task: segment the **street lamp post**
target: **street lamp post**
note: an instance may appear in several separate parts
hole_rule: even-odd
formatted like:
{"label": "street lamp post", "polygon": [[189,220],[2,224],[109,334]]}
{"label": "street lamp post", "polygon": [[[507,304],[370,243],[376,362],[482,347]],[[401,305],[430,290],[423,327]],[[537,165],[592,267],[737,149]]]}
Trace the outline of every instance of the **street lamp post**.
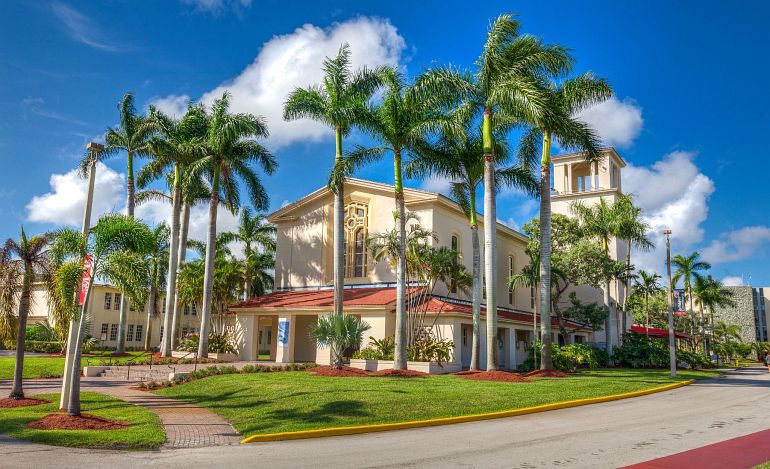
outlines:
{"label": "street lamp post", "polygon": [[677,377],[677,369],[675,342],[675,337],[673,313],[673,293],[670,256],[670,236],[672,232],[670,229],[666,229],[662,231],[666,238],[666,260],[668,280],[668,317],[669,339],[669,347],[670,365],[671,377]]}

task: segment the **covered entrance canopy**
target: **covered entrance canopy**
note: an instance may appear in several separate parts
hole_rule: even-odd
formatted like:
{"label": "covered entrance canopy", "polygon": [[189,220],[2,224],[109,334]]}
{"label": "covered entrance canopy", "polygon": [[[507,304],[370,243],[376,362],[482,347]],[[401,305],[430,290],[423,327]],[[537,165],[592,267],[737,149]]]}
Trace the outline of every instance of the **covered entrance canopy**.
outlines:
{"label": "covered entrance canopy", "polygon": [[[669,338],[669,333],[668,329],[652,328],[653,327],[647,328],[644,326],[638,325],[631,326],[631,330],[640,334],[647,335],[654,338]],[[690,335],[683,333],[684,332],[675,331],[675,339],[689,339]]]}

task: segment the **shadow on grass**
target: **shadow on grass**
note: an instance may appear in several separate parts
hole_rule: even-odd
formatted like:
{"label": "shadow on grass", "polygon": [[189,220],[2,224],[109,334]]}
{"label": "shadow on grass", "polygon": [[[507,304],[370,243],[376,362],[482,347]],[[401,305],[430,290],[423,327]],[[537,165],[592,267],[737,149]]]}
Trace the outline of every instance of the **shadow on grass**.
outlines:
{"label": "shadow on grass", "polygon": [[287,425],[291,427],[318,424],[330,424],[335,422],[338,418],[357,417],[366,417],[371,416],[370,412],[364,410],[365,404],[363,401],[351,400],[337,400],[325,403],[319,407],[311,408],[305,410],[293,409],[281,409],[268,412],[264,417],[264,421],[254,425],[247,426],[244,430],[243,434],[263,433],[267,430],[274,428],[278,425]]}

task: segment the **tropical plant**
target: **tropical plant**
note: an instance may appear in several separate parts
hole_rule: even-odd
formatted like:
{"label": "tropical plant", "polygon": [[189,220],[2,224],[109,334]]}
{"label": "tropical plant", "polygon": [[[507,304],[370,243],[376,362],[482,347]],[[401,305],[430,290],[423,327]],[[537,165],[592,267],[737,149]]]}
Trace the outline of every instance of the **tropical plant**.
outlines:
{"label": "tropical plant", "polygon": [[[472,258],[472,301],[473,333],[470,369],[477,370],[480,366],[480,309],[482,297],[481,262],[481,253],[478,231],[478,221],[476,205],[479,185],[483,182],[484,173],[483,144],[481,132],[477,127],[474,131],[471,121],[460,125],[447,126],[441,133],[438,142],[434,143],[429,151],[420,152],[406,167],[406,175],[413,178],[432,176],[447,178],[451,181],[451,194],[466,215],[471,232]],[[538,185],[530,172],[519,166],[503,167],[509,158],[508,145],[501,134],[494,139],[496,168],[495,173],[498,186],[504,184],[532,193]]]}
{"label": "tropical plant", "polygon": [[230,96],[226,91],[222,97],[214,101],[208,121],[207,137],[201,146],[204,156],[193,163],[190,168],[190,173],[194,176],[204,174],[210,183],[211,189],[205,263],[203,298],[201,317],[199,356],[206,358],[208,351],[208,334],[210,325],[215,262],[215,250],[217,231],[217,211],[220,199],[220,190],[233,205],[239,205],[240,196],[237,178],[242,179],[247,188],[253,204],[257,210],[265,210],[268,205],[268,196],[251,164],[256,164],[267,174],[272,174],[278,166],[273,154],[253,139],[254,137],[267,138],[268,131],[263,118],[247,114],[233,114],[229,112]]}
{"label": "tropical plant", "polygon": [[[372,95],[381,85],[381,69],[369,70],[365,68],[351,72],[351,53],[348,44],[342,44],[336,57],[332,58],[327,57],[323,63],[324,78],[322,85],[314,85],[307,88],[298,88],[291,92],[284,105],[284,120],[293,120],[306,118],[321,122],[334,129],[336,150],[334,168],[343,157],[343,139],[359,121],[366,109],[366,103]],[[340,181],[334,181],[338,183],[330,188],[334,194],[333,261],[334,314],[343,314],[344,263],[344,184]]]}
{"label": "tropical plant", "polygon": [[152,236],[150,250],[147,254],[150,270],[150,277],[146,329],[144,345],[144,350],[150,350],[151,345],[151,331],[153,320],[160,315],[158,307],[158,299],[159,293],[165,288],[166,272],[168,265],[168,258],[170,254],[170,229],[165,223],[161,223],[152,230]]}
{"label": "tropical plant", "polygon": [[454,342],[448,339],[439,339],[430,335],[424,335],[419,337],[409,349],[407,353],[409,361],[434,362],[439,366],[443,368],[443,364],[450,361],[452,356],[452,352],[454,348]]}
{"label": "tropical plant", "polygon": [[542,84],[547,78],[564,74],[570,68],[571,58],[565,49],[559,46],[546,45],[538,38],[528,35],[520,35],[520,23],[510,15],[500,15],[490,26],[482,53],[476,61],[474,74],[459,71],[450,67],[431,68],[417,81],[416,86],[425,100],[434,102],[438,106],[460,106],[463,113],[482,118],[482,147],[484,162],[484,216],[489,222],[484,225],[486,294],[487,302],[487,370],[497,370],[498,366],[496,341],[497,327],[497,275],[495,169],[494,135],[526,123],[536,122],[550,112],[548,94]]}
{"label": "tropical plant", "polygon": [[313,325],[310,331],[310,336],[319,346],[331,349],[331,366],[336,369],[342,369],[345,350],[359,347],[363,338],[363,334],[371,328],[369,324],[355,316],[335,314],[328,314],[330,315],[319,316],[317,323]]}
{"label": "tropical plant", "polygon": [[626,333],[623,341],[623,345],[619,347],[615,347],[613,351],[613,358],[616,364],[633,368],[661,368],[669,365],[669,354],[668,345],[665,341],[657,339],[651,339],[644,335],[632,331]]}
{"label": "tropical plant", "polygon": [[649,273],[643,270],[639,270],[639,277],[636,282],[634,288],[644,297],[644,306],[646,315],[645,326],[647,330],[645,335],[649,335],[650,321],[650,314],[649,301],[650,297],[663,290],[659,283],[661,278],[657,273]]}
{"label": "tropical plant", "polygon": [[[150,267],[146,257],[152,249],[152,232],[146,225],[125,215],[108,214],[101,217],[96,225],[86,237],[73,229],[63,229],[54,233],[51,248],[52,254],[56,259],[81,258],[85,246],[85,251],[90,253],[93,272],[92,278],[102,278],[121,289],[131,304],[146,304],[150,280]],[[71,370],[69,400],[67,407],[69,415],[76,416],[80,415],[80,377],[82,348],[92,292],[92,288],[88,288],[83,304],[77,313],[76,323],[80,325],[76,336],[74,356]]]}
{"label": "tropical plant", "polygon": [[[212,353],[229,354],[233,354],[238,353],[231,336],[224,332],[220,332],[212,331],[209,335],[208,348],[208,352]],[[180,351],[193,352],[198,352],[200,337],[198,334],[188,334],[182,338],[178,347]]]}
{"label": "tropical plant", "polygon": [[242,265],[244,300],[264,294],[265,289],[270,287],[272,277],[265,272],[265,268],[270,268],[269,263],[275,251],[275,236],[276,230],[275,226],[267,222],[264,214],[258,213],[253,216],[247,206],[241,209],[239,225],[236,232],[230,233],[224,233],[226,241],[236,241],[244,243],[244,258]]}
{"label": "tropical plant", "polygon": [[[736,306],[734,291],[726,287],[719,281],[709,275],[705,277],[696,276],[693,288],[693,294],[699,306],[702,327],[701,330],[703,349],[707,356],[709,352],[708,342],[704,331],[706,322],[710,325],[711,332],[713,336],[714,315],[713,315],[715,307],[726,308]],[[705,320],[705,308],[709,313],[709,319]]]}
{"label": "tropical plant", "polygon": [[[687,297],[689,301],[689,314],[693,316],[695,315],[693,287],[695,281],[702,278],[701,272],[711,269],[711,265],[707,262],[701,260],[699,252],[696,251],[687,256],[679,254],[675,255],[671,260],[671,265],[674,270],[672,278],[673,285],[677,285],[681,279]],[[704,337],[703,350],[705,353],[705,330],[704,328],[705,320],[702,309],[701,311],[700,318],[700,335]]]}
{"label": "tropical plant", "polygon": [[50,241],[50,235],[46,234],[35,236],[28,238],[22,226],[19,241],[9,238],[0,249],[0,259],[15,259],[16,268],[22,272],[18,312],[16,347],[13,384],[9,397],[13,399],[24,399],[22,380],[24,363],[24,346],[26,335],[26,326],[31,304],[31,284],[36,274],[49,268],[47,249]]}
{"label": "tropical plant", "polygon": [[14,338],[18,331],[18,320],[17,315],[19,303],[19,295],[22,285],[22,279],[23,273],[9,251],[5,249],[0,249],[0,342],[7,343],[15,342]]}

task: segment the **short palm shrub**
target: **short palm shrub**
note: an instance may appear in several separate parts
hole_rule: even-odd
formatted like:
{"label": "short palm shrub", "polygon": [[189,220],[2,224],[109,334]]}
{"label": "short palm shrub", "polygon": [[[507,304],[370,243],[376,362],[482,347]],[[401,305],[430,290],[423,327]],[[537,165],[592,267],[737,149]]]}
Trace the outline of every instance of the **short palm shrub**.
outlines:
{"label": "short palm shrub", "polygon": [[[606,365],[608,361],[606,351],[599,348],[584,344],[572,344],[561,346],[552,343],[552,362],[554,369],[565,371],[572,371],[578,368],[595,368]],[[540,342],[538,341],[527,348],[528,357],[520,367],[524,371],[536,369],[538,362],[536,354],[539,355],[542,347]]]}
{"label": "short palm shrub", "polygon": [[357,349],[360,345],[364,333],[372,327],[357,317],[348,315],[330,314],[331,315],[319,316],[317,323],[310,329],[310,337],[316,341],[319,346],[330,348],[331,354],[332,368],[341,369],[343,365],[343,360],[345,352],[350,349]]}
{"label": "short palm shrub", "polygon": [[[229,334],[225,333],[212,332],[209,334],[208,349],[208,353],[237,353],[237,350]],[[196,352],[198,349],[198,345],[200,338],[198,334],[189,334],[182,339],[177,347],[179,351]]]}

